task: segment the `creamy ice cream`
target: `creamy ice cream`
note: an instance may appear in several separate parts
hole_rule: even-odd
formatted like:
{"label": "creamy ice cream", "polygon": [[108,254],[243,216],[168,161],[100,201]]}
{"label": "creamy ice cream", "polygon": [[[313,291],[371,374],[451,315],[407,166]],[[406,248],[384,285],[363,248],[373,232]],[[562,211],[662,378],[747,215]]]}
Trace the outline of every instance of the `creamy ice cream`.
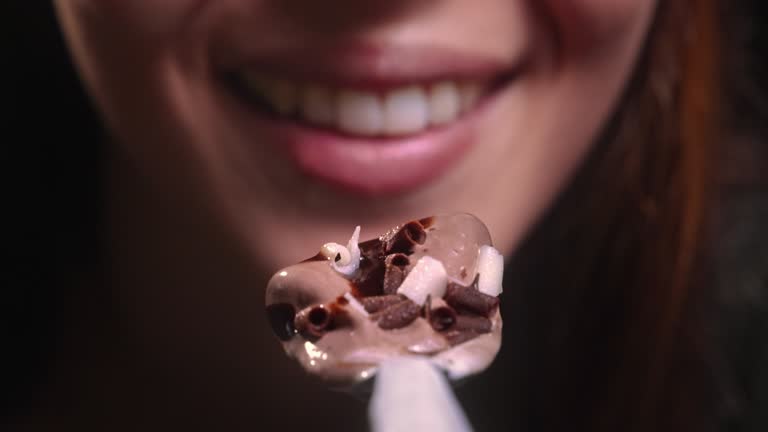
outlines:
{"label": "creamy ice cream", "polygon": [[380,361],[400,356],[424,356],[455,380],[479,372],[489,366],[500,348],[502,322],[498,306],[504,260],[492,246],[488,230],[480,220],[470,214],[454,214],[431,217],[403,224],[375,239],[358,243],[359,226],[346,246],[334,243],[325,244],[317,256],[279,271],[270,279],[266,294],[267,313],[272,328],[289,355],[294,358],[309,372],[329,381],[352,384],[374,375]]}

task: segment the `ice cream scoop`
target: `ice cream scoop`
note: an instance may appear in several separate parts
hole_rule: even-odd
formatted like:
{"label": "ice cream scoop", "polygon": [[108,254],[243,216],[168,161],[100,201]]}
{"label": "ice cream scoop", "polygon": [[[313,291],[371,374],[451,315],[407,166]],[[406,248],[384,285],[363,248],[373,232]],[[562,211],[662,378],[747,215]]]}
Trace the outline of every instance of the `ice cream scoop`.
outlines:
{"label": "ice cream scoop", "polygon": [[310,373],[328,381],[353,384],[373,376],[381,362],[400,357],[417,357],[427,359],[454,380],[482,371],[489,366],[500,348],[502,322],[498,307],[504,259],[492,246],[488,230],[478,218],[469,214],[452,214],[431,217],[404,223],[375,239],[359,242],[359,226],[347,244],[327,243],[315,257],[278,271],[269,282],[266,293],[266,308],[271,326],[289,356],[293,357]]}

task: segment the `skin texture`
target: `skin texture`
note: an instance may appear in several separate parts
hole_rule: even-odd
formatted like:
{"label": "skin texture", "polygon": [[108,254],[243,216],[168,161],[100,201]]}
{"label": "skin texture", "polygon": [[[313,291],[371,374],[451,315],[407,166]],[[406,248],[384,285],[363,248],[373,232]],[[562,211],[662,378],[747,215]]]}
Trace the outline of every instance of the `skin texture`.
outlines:
{"label": "skin texture", "polygon": [[[552,1],[536,6],[523,1],[487,0],[483,7],[469,7],[459,0],[434,2],[391,2],[351,3],[330,14],[307,2],[179,1],[161,7],[152,2],[102,2],[81,0],[58,3],[62,21],[82,74],[120,144],[117,148],[137,172],[174,195],[196,195],[200,205],[213,210],[252,250],[254,257],[271,269],[298,260],[329,238],[344,238],[350,226],[363,225],[363,237],[380,232],[402,220],[455,210],[473,212],[486,222],[499,248],[509,252],[551,199],[586,152],[624,84],[649,23],[654,2],[580,0],[576,2]],[[268,143],[221,107],[220,88],[211,71],[213,56],[245,41],[266,51],[301,44],[348,40],[445,48],[480,55],[501,61],[527,65],[517,80],[485,115],[473,140],[480,144],[450,173],[429,186],[395,198],[370,200],[325,188],[297,174],[287,161],[276,159]]]}
{"label": "skin texture", "polygon": [[[470,212],[485,222],[498,249],[508,256],[578,167],[618,101],[652,20],[655,0],[483,0],[482,5],[462,0],[424,1],[338,1],[330,8],[326,1],[137,1],[57,0],[56,6],[66,39],[85,84],[112,133],[108,164],[106,255],[110,288],[115,292],[114,322],[108,328],[118,346],[89,360],[64,358],[61,364],[78,363],[94,386],[78,386],[83,398],[95,398],[106,407],[147,404],[137,419],[161,417],[175,423],[191,410],[209,418],[229,418],[235,425],[258,421],[251,412],[254,404],[270,407],[275,416],[286,410],[290,400],[336,400],[309,383],[301,396],[279,391],[264,397],[264,385],[302,382],[301,371],[286,362],[262,318],[263,286],[274,270],[314,254],[325,241],[344,242],[353,226],[362,225],[361,239],[371,237],[403,221],[438,213]],[[275,52],[299,46],[330,45],[352,42],[391,48],[414,46],[452,50],[519,66],[520,72],[479,115],[466,156],[433,182],[396,196],[367,197],[330,187],[300,173],[249,120],[249,114],[231,104],[218,78],[220,55],[237,57],[246,51]],[[122,396],[96,397],[103,385],[121,389]],[[88,337],[73,336],[73,344],[88,344]],[[167,402],[163,410],[151,402],[159,398]],[[67,395],[72,390],[64,383],[60,392]],[[87,362],[104,365],[95,370]]]}

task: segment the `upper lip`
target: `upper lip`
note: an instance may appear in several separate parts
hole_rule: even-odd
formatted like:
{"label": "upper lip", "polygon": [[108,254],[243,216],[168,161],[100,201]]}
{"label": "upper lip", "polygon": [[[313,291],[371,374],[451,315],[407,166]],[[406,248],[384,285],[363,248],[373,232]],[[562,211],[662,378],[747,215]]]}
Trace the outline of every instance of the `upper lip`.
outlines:
{"label": "upper lip", "polygon": [[216,60],[220,70],[230,73],[253,71],[300,82],[308,82],[336,87],[376,89],[383,89],[405,85],[434,82],[444,80],[468,80],[487,81],[510,76],[520,67],[515,61],[437,46],[420,46],[393,44],[356,44],[346,43],[341,45],[316,45],[308,44],[303,48],[272,50],[237,50]]}

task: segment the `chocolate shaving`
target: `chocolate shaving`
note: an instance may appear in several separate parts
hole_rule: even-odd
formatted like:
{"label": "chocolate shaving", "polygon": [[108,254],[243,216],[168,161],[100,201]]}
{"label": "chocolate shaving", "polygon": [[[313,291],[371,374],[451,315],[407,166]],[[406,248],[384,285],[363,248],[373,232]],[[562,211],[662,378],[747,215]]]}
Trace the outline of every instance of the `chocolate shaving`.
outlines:
{"label": "chocolate shaving", "polygon": [[[492,323],[490,319],[484,317],[472,315],[454,315],[454,320],[453,325],[442,331],[435,327],[436,324],[432,324],[436,331],[440,331],[446,339],[452,346],[457,345],[472,339],[482,334],[491,332],[492,328]],[[433,311],[433,316],[435,316],[434,312],[440,309],[451,310],[448,308],[439,308]],[[436,321],[433,319],[432,323]]]}
{"label": "chocolate shaving", "polygon": [[331,329],[333,322],[333,315],[331,311],[323,305],[316,305],[304,309],[297,313],[294,319],[294,325],[296,330],[304,337],[309,340],[314,340],[318,339],[324,335],[326,331]]}
{"label": "chocolate shaving", "polygon": [[383,295],[379,296],[364,297],[360,299],[360,302],[368,313],[375,313],[381,310],[398,303],[402,302],[405,299],[401,296],[397,295]]}
{"label": "chocolate shaving", "polygon": [[426,239],[426,232],[421,224],[415,220],[407,223],[397,230],[382,237],[384,245],[384,250],[386,254],[399,253],[409,254],[413,253],[413,247],[417,244],[423,244]]}
{"label": "chocolate shaving", "polygon": [[382,261],[378,259],[374,259],[364,256],[360,262],[359,272],[357,277],[351,281],[353,295],[358,296],[375,296],[383,294],[383,288],[382,283],[384,276],[385,268]]}
{"label": "chocolate shaving", "polygon": [[361,251],[361,258],[360,265],[357,277],[350,281],[353,295],[357,297],[364,296],[375,296],[383,294],[382,282],[384,277],[385,267],[384,265],[383,244],[379,239],[374,239],[359,244]]}
{"label": "chocolate shaving", "polygon": [[456,315],[453,329],[458,330],[470,330],[479,333],[487,333],[491,331],[492,327],[492,323],[490,319],[481,316],[467,315]]}
{"label": "chocolate shaving", "polygon": [[447,330],[454,326],[457,317],[455,311],[449,307],[443,306],[430,310],[428,320],[434,330],[440,332]]}
{"label": "chocolate shaving", "polygon": [[444,298],[448,304],[457,309],[476,313],[484,316],[488,318],[499,304],[499,299],[481,292],[476,289],[470,287],[466,287],[453,283],[449,283]]}
{"label": "chocolate shaving", "polygon": [[410,264],[410,260],[407,255],[400,253],[392,253],[394,254],[387,255],[385,259],[385,266],[393,266],[399,268],[404,269]]}
{"label": "chocolate shaving", "polygon": [[384,243],[380,239],[376,238],[359,243],[358,246],[361,251],[361,255],[371,258],[380,258],[384,256]]}
{"label": "chocolate shaving", "polygon": [[384,294],[395,294],[405,278],[406,272],[406,267],[409,265],[410,261],[407,255],[400,253],[391,254],[386,257],[384,263],[385,268],[383,282],[383,290]]}
{"label": "chocolate shaving", "polygon": [[426,217],[418,220],[420,221],[417,221],[426,229],[430,228],[433,224],[434,222],[434,218],[435,217],[431,216],[430,217]]}
{"label": "chocolate shaving", "polygon": [[410,324],[419,317],[420,312],[420,308],[417,304],[410,300],[406,299],[383,310],[381,317],[378,322],[379,327],[385,330],[401,328]]}

